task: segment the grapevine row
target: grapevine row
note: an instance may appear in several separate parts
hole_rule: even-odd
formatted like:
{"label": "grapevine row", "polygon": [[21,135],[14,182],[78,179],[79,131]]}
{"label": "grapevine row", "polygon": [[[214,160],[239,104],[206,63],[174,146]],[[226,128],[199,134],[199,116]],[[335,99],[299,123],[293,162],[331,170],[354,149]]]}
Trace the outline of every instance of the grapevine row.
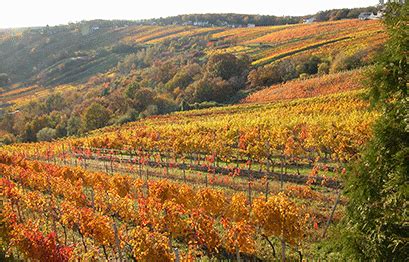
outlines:
{"label": "grapevine row", "polygon": [[[77,232],[81,237],[81,242],[61,245],[74,247],[73,251],[88,254],[90,250],[103,250],[104,256],[120,256],[128,247],[132,249],[130,253],[138,259],[149,259],[172,260],[176,258],[172,250],[172,241],[191,246],[194,252],[204,252],[209,256],[220,256],[222,251],[232,255],[255,255],[255,239],[261,233],[269,237],[278,237],[293,246],[298,246],[302,239],[306,216],[300,209],[283,194],[270,197],[256,197],[250,206],[245,195],[238,193],[230,197],[220,190],[205,188],[198,189],[161,180],[144,182],[127,176],[110,176],[100,173],[92,173],[79,169],[56,166],[2,155],[0,171],[3,176],[2,183],[6,187],[5,194],[8,201],[6,216],[16,218],[8,221],[7,226],[11,228],[12,236],[11,244],[16,243],[15,238],[21,237],[17,229],[22,222],[23,213],[21,209],[25,208],[25,213],[48,210],[44,206],[50,206],[54,215],[46,215],[36,221],[49,220],[48,225],[58,224],[62,228]],[[34,224],[37,216],[31,215],[28,222],[23,224]],[[156,236],[155,243],[149,243],[149,236]],[[58,235],[56,230],[48,230],[44,233]],[[27,246],[15,244],[17,248],[21,249]],[[108,245],[113,254],[107,254]],[[90,242],[95,244],[93,248],[88,247]],[[22,251],[27,255],[32,253]]]}
{"label": "grapevine row", "polygon": [[45,151],[54,145],[66,149],[74,147],[133,150],[141,150],[149,152],[168,152],[174,155],[184,155],[205,154],[209,156],[213,155],[224,162],[233,162],[239,159],[244,159],[259,163],[265,163],[277,155],[284,156],[288,159],[325,159],[339,163],[343,163],[355,158],[361,147],[371,136],[370,127],[377,117],[379,113],[368,111],[368,104],[359,97],[363,94],[360,90],[344,94],[340,94],[323,97],[298,100],[291,102],[283,102],[267,105],[243,105],[224,108],[203,110],[199,112],[194,111],[153,118],[140,121],[118,128],[109,128],[95,132],[84,138],[72,138],[51,143],[23,144],[7,147],[6,150],[17,152],[29,152],[33,155],[37,151]]}

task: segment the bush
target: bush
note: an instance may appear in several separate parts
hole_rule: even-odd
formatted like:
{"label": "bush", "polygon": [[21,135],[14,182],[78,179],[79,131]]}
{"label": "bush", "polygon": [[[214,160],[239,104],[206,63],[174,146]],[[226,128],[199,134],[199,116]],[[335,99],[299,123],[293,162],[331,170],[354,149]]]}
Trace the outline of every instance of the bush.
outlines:
{"label": "bush", "polygon": [[409,101],[407,85],[409,78],[409,69],[407,55],[409,51],[409,37],[407,29],[409,14],[409,4],[405,3],[402,8],[399,4],[388,4],[389,9],[385,22],[390,36],[383,53],[378,59],[376,65],[370,71],[371,98],[374,104],[382,108],[383,115],[378,119],[374,127],[372,140],[368,144],[361,157],[352,167],[352,172],[347,178],[345,189],[348,200],[344,221],[338,227],[339,232],[333,235],[330,252],[337,252],[345,257],[349,261],[406,261],[408,256],[408,241],[409,237],[408,224],[408,210],[409,194],[408,185],[409,163]]}
{"label": "bush", "polygon": [[77,135],[80,133],[81,127],[81,121],[80,117],[73,115],[68,119],[67,126],[67,134],[68,136]]}
{"label": "bush", "polygon": [[57,131],[54,129],[47,127],[46,127],[38,131],[38,132],[36,136],[38,141],[51,141],[57,137]]}
{"label": "bush", "polygon": [[344,53],[339,53],[334,59],[331,65],[330,72],[330,73],[334,73],[355,69],[361,67],[364,65],[363,60],[366,54],[363,52],[358,52],[351,55],[348,55]]}
{"label": "bush", "polygon": [[327,74],[329,73],[330,69],[330,67],[328,63],[324,62],[325,63],[320,63],[318,66],[318,74],[322,75]]}
{"label": "bush", "polygon": [[284,61],[260,67],[251,71],[248,76],[249,87],[251,88],[264,87],[269,86],[290,80],[296,78],[298,74],[294,61],[286,60]]}
{"label": "bush", "polygon": [[159,114],[158,113],[158,107],[155,105],[149,105],[146,109],[146,110],[141,113],[140,113],[139,117],[142,118],[151,116]]}
{"label": "bush", "polygon": [[303,80],[304,80],[308,79],[309,75],[310,74],[305,73],[301,73],[303,74],[300,74],[299,78]]}
{"label": "bush", "polygon": [[89,106],[85,111],[82,118],[83,126],[86,131],[88,131],[96,129],[103,127],[107,125],[111,114],[109,110],[100,104],[96,102],[95,102]]}
{"label": "bush", "polygon": [[16,142],[16,138],[13,134],[6,132],[1,132],[0,135],[0,146],[3,145],[9,145]]}
{"label": "bush", "polygon": [[5,73],[0,73],[0,86],[5,86],[9,84],[10,82],[9,76]]}

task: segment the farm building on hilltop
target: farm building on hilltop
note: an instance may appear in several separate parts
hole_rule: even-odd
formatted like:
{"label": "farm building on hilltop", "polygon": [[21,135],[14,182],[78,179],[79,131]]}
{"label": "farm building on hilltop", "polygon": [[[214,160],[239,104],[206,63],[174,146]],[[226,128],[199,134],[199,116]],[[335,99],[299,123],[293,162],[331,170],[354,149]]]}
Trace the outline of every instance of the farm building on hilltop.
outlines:
{"label": "farm building on hilltop", "polygon": [[304,19],[303,23],[304,21],[304,24],[310,24],[314,22],[315,22],[315,18],[313,17],[305,19]]}
{"label": "farm building on hilltop", "polygon": [[392,2],[404,4],[406,1],[404,0],[390,0],[384,1],[386,0],[380,0],[380,5],[384,5],[386,3]]}
{"label": "farm building on hilltop", "polygon": [[376,20],[381,19],[384,15],[385,14],[381,11],[380,11],[376,14],[374,14],[370,12],[364,12],[362,13],[357,17],[361,20]]}
{"label": "farm building on hilltop", "polygon": [[357,17],[361,20],[371,20],[374,16],[375,15],[371,12],[364,12],[362,13]]}

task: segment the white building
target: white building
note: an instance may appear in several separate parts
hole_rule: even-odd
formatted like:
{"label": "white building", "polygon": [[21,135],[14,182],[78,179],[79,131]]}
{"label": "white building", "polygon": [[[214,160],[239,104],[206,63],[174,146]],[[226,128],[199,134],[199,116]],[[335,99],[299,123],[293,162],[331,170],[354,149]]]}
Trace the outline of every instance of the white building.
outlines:
{"label": "white building", "polygon": [[380,0],[380,5],[385,5],[383,4],[393,2],[397,3],[401,3],[401,4],[405,3],[405,0],[385,0],[387,1],[383,0]]}
{"label": "white building", "polygon": [[304,19],[303,23],[304,21],[304,24],[310,24],[314,22],[315,20],[315,18],[314,17],[310,17],[312,18]]}
{"label": "white building", "polygon": [[381,12],[376,13],[378,14],[374,14],[371,12],[364,12],[362,13],[357,17],[361,20],[375,20],[382,19],[383,15],[383,13]]}
{"label": "white building", "polygon": [[209,21],[197,21],[193,23],[194,26],[198,26],[203,27],[209,26]]}

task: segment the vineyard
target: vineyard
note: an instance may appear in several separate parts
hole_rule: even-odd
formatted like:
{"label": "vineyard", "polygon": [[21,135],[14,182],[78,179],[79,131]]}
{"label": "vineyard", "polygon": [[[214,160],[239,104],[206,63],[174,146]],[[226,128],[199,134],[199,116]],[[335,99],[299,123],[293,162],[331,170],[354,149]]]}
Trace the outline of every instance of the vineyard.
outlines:
{"label": "vineyard", "polygon": [[[47,97],[51,93],[48,89],[35,85],[33,86],[29,86],[25,88],[21,88],[12,90],[11,91],[0,94],[0,102],[5,102],[13,104],[16,109],[20,106],[28,104],[32,101]],[[54,87],[53,92],[66,92],[74,90],[79,91],[84,88],[81,86],[67,85],[61,85]]]}
{"label": "vineyard", "polygon": [[[228,190],[210,181],[206,186],[199,183],[177,183],[166,180],[155,180],[155,171],[146,169],[143,175],[129,169],[130,175],[125,175],[89,172],[79,168],[61,167],[36,161],[29,161],[16,155],[12,156],[2,155],[0,168],[3,175],[2,182],[6,198],[4,214],[8,237],[13,248],[33,259],[48,260],[57,255],[57,262],[75,258],[82,259],[93,258],[120,259],[135,258],[139,260],[173,260],[177,259],[190,260],[196,257],[206,256],[211,257],[250,258],[256,255],[256,250],[266,248],[270,244],[267,260],[277,256],[275,244],[279,238],[281,247],[292,257],[303,256],[302,249],[306,231],[311,232],[307,240],[312,241],[320,235],[328,219],[329,207],[334,200],[323,193],[315,192],[305,186],[286,186],[285,193],[273,194],[274,190],[268,192],[268,180],[260,181],[260,185],[267,188],[267,192],[258,192],[256,182],[248,184],[250,189],[254,187],[255,192],[242,192],[236,189]],[[302,205],[306,201],[320,201],[319,205],[310,209]],[[68,157],[53,160],[67,163]],[[33,252],[38,245],[47,247]],[[21,238],[28,235],[33,236],[26,239]],[[90,168],[88,163],[84,162],[86,168]],[[339,214],[331,219],[339,219]]]}
{"label": "vineyard", "polygon": [[223,29],[217,28],[201,28],[190,26],[141,26],[131,29],[125,34],[129,35],[122,40],[128,42],[132,42],[150,44],[160,43],[161,42],[182,37],[191,36],[197,36],[209,34],[222,30]]}
{"label": "vineyard", "polygon": [[[409,141],[408,130],[408,3],[404,1],[383,1],[377,6],[323,11],[310,16],[282,16],[223,13],[190,14],[140,20],[86,20],[53,26],[0,29],[0,261],[66,262],[71,261],[250,261],[406,261],[407,257]],[[211,5],[213,9],[228,5]]]}
{"label": "vineyard", "polygon": [[[54,92],[61,93],[81,93],[83,97],[88,97],[90,92],[89,86],[95,87],[91,79],[96,79],[96,83],[104,82],[104,85],[96,85],[102,90],[118,85],[128,85],[134,79],[123,79],[121,65],[129,63],[135,59],[145,68],[147,60],[153,57],[145,50],[163,50],[159,57],[166,60],[179,56],[188,56],[195,63],[204,61],[213,55],[228,54],[249,56],[252,69],[261,68],[266,65],[288,61],[292,63],[302,63],[306,57],[318,57],[327,64],[339,55],[352,56],[359,54],[361,62],[368,64],[387,38],[382,25],[379,21],[361,21],[352,19],[329,22],[273,26],[263,26],[251,28],[202,27],[176,25],[172,26],[148,25],[134,25],[126,27],[104,29],[82,37],[86,50],[80,51],[72,50],[72,55],[61,54],[61,59],[55,62],[51,56],[46,58],[42,54],[52,50],[56,53],[66,49],[77,48],[70,42],[80,41],[74,30],[68,35],[64,30],[53,36],[52,45],[48,45],[46,37],[40,33],[28,32],[3,32],[0,39],[0,47],[5,48],[2,53],[15,53],[17,61],[24,61],[26,56],[49,60],[49,64],[35,73],[27,63],[17,65],[10,62],[13,56],[5,57],[4,64],[1,70],[6,72],[10,69],[12,82],[8,88],[0,87],[0,106],[15,111],[34,101],[44,100]],[[25,81],[14,81],[13,78],[22,76],[12,75],[18,71],[24,71],[23,67],[27,69]],[[6,49],[14,42],[19,42],[26,47],[23,51],[16,49]],[[341,85],[349,91],[350,82]],[[147,73],[144,77],[151,77],[156,74]],[[162,64],[151,61],[150,66]],[[295,98],[307,97],[310,95],[299,95]],[[135,65],[125,70],[135,69]],[[131,53],[140,50],[138,55]],[[340,81],[346,81],[340,76]],[[140,58],[145,54],[147,58]],[[153,77],[154,82],[159,79]],[[27,51],[27,55],[21,54]]]}
{"label": "vineyard", "polygon": [[119,127],[106,128],[92,133],[84,138],[68,139],[49,144],[45,143],[10,146],[11,150],[30,152],[48,150],[50,146],[64,144],[67,148],[71,146],[91,148],[98,148],[127,150],[132,149],[137,150],[166,152],[174,154],[198,154],[214,155],[226,162],[237,156],[255,161],[264,161],[275,155],[285,155],[292,157],[315,159],[319,158],[341,162],[350,160],[359,151],[360,147],[370,136],[369,127],[376,118],[379,113],[368,111],[368,103],[361,98],[364,93],[358,90],[326,96],[269,104],[250,104],[174,113],[166,116],[157,116]]}
{"label": "vineyard", "polygon": [[63,261],[71,259],[106,259],[154,261],[188,261],[203,257],[245,260],[261,259],[273,260],[283,256],[293,260],[312,259],[308,246],[325,237],[328,225],[341,219],[346,199],[340,197],[342,186],[339,180],[346,175],[345,164],[356,156],[361,146],[371,136],[369,127],[379,114],[367,110],[369,104],[361,98],[363,91],[351,91],[344,93],[269,104],[248,104],[184,112],[149,118],[123,126],[102,129],[82,138],[72,138],[51,142],[13,145],[1,148],[0,169],[4,191],[4,217],[10,254],[33,259]]}
{"label": "vineyard", "polygon": [[311,78],[304,80],[300,79],[282,84],[272,86],[254,93],[243,99],[242,103],[263,103],[274,102],[284,100],[290,100],[325,95],[353,90],[357,90],[362,88],[362,81],[363,77],[362,74],[363,70],[357,70],[355,71],[343,72],[335,74],[330,74]]}
{"label": "vineyard", "polygon": [[[364,68],[332,74],[319,74],[282,83],[253,93],[236,105],[172,113],[167,115],[147,117],[135,122],[98,129],[82,136],[57,139],[47,142],[11,144],[0,148],[0,169],[2,192],[2,242],[12,258],[45,261],[96,260],[178,261],[211,260],[263,261],[286,260],[317,260],[311,246],[326,238],[329,225],[341,221],[347,201],[341,194],[343,187],[342,181],[347,175],[347,164],[358,157],[363,145],[372,137],[371,126],[379,116],[379,112],[371,111],[361,83]],[[175,54],[183,54],[193,38],[201,43],[191,55],[207,57],[224,53],[249,55],[253,69],[285,59],[318,55],[325,62],[335,58],[342,51],[345,55],[363,52],[362,60],[370,59],[386,39],[381,23],[374,21],[344,20],[311,24],[242,28],[142,25],[108,29],[105,33],[127,47],[162,47],[178,39],[184,39],[171,47]],[[118,70],[112,70],[83,84],[63,84],[55,86],[54,90],[69,93],[75,91],[91,96],[100,91],[106,95],[120,79],[129,85],[133,81],[121,75],[122,65],[118,64]],[[0,101],[18,106],[29,105],[32,98],[46,98],[50,93],[47,87],[28,85],[23,88],[9,90],[0,94]],[[92,59],[82,65],[90,72],[95,64]],[[47,68],[46,74],[60,78],[53,68]],[[143,56],[150,57],[146,50],[136,54],[136,59]],[[74,66],[67,76],[81,68]],[[127,55],[118,51],[116,58]],[[94,59],[110,60],[112,55],[106,57]],[[103,89],[93,90],[95,83]]]}
{"label": "vineyard", "polygon": [[384,43],[386,37],[381,24],[377,21],[342,20],[342,21],[317,23],[308,25],[294,25],[269,27],[232,29],[211,35],[214,39],[233,42],[233,46],[218,48],[209,50],[207,54],[223,53],[248,54],[254,59],[253,65],[258,66],[270,63],[282,59],[302,55],[316,55],[327,56],[342,51],[347,53],[358,50],[362,51],[366,50],[370,53]]}

